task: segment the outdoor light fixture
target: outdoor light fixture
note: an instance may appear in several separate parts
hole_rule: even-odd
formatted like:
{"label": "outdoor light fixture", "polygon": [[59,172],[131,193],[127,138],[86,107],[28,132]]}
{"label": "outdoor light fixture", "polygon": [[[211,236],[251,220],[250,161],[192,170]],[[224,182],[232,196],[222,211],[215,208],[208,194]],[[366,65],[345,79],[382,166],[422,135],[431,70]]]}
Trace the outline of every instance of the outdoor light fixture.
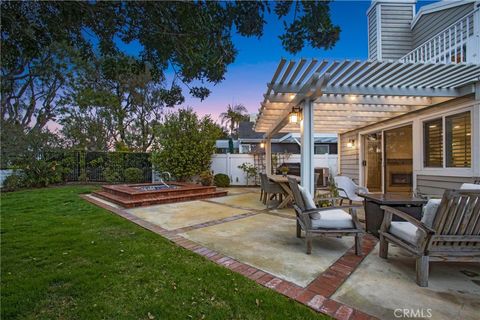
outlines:
{"label": "outdoor light fixture", "polygon": [[299,123],[300,117],[300,109],[295,107],[294,107],[289,115],[289,123],[295,124]]}
{"label": "outdoor light fixture", "polygon": [[265,147],[265,143],[263,142],[260,143],[260,148],[264,148]]}
{"label": "outdoor light fixture", "polygon": [[347,144],[348,149],[349,148],[353,148],[355,145],[355,141],[354,139],[350,139]]}

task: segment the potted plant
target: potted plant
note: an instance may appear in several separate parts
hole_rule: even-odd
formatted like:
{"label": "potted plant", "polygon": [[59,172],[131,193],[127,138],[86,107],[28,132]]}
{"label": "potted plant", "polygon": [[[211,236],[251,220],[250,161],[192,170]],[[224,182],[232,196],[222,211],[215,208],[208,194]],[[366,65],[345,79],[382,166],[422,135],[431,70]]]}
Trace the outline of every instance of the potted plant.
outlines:
{"label": "potted plant", "polygon": [[286,165],[283,165],[280,169],[281,172],[284,177],[286,177],[288,173],[289,169]]}
{"label": "potted plant", "polygon": [[207,170],[205,171],[203,171],[200,175],[200,183],[204,186],[208,186],[212,185],[213,180],[213,176],[211,172]]}

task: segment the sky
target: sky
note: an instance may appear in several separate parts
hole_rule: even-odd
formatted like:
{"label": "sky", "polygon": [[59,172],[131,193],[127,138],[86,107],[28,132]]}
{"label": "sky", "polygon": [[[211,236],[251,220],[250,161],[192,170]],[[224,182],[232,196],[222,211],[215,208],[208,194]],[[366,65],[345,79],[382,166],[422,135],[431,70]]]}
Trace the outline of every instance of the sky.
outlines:
{"label": "sky", "polygon": [[[367,20],[366,13],[371,1],[336,1],[332,2],[330,6],[331,12],[331,18],[334,24],[339,25],[341,29],[340,38],[332,50],[315,49],[308,46],[298,53],[293,55],[284,50],[278,37],[284,31],[282,22],[278,20],[274,14],[267,15],[263,34],[261,38],[252,37],[248,38],[235,34],[232,39],[238,52],[235,61],[228,67],[225,80],[214,86],[208,86],[212,92],[209,97],[202,101],[188,95],[188,89],[184,86],[185,102],[181,107],[191,107],[200,115],[210,114],[214,120],[218,120],[219,114],[226,110],[228,104],[242,104],[248,109],[249,113],[257,113],[268,83],[271,79],[281,58],[289,60],[298,60],[302,58],[331,59],[354,59],[367,60]],[[138,43],[130,43],[125,49],[135,51],[139,50]],[[421,6],[433,1],[418,1],[417,10]]]}
{"label": "sky", "polygon": [[265,16],[267,23],[264,28],[264,35],[260,38],[253,37],[248,38],[237,35],[233,36],[233,40],[238,52],[235,62],[230,65],[225,76],[225,80],[215,86],[210,87],[212,92],[208,98],[203,101],[186,95],[184,106],[191,106],[199,115],[211,114],[213,119],[217,120],[220,113],[226,109],[228,104],[243,104],[250,113],[257,113],[268,83],[271,79],[281,58],[289,60],[297,60],[301,58],[358,59],[367,59],[367,26],[366,13],[371,1],[336,1],[331,4],[331,16],[333,23],[339,25],[342,29],[339,40],[333,49],[327,50],[314,49],[308,46],[298,53],[293,55],[284,50],[278,37],[283,31],[283,23],[277,20],[274,14]]}

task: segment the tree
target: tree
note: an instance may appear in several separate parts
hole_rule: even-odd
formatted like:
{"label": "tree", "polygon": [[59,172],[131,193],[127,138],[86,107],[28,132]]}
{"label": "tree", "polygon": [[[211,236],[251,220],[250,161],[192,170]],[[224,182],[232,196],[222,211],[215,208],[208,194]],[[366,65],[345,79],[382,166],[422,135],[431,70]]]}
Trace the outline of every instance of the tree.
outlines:
{"label": "tree", "polygon": [[221,124],[228,127],[230,136],[234,135],[238,128],[239,122],[248,120],[248,111],[245,106],[241,104],[233,105],[227,105],[227,111],[220,114]]}
{"label": "tree", "polygon": [[210,116],[205,116],[201,118],[191,109],[179,109],[178,111],[166,115],[165,122],[157,126],[157,136],[154,144],[152,156],[152,162],[158,171],[167,171],[180,180],[184,181],[210,168],[212,154],[215,152],[215,145],[216,141],[220,136],[222,131],[220,127],[211,120]]}
{"label": "tree", "polygon": [[189,88],[191,94],[203,100],[211,92],[205,87],[191,84],[206,82],[215,84],[223,80],[228,66],[234,61],[237,53],[231,37],[234,31],[243,36],[262,36],[265,23],[265,14],[272,10],[284,23],[285,32],[280,38],[285,49],[293,54],[302,49],[306,43],[315,48],[331,49],[338,39],[340,29],[330,22],[329,1],[281,1],[277,2],[243,1],[215,2],[211,1],[139,2],[74,1],[70,2],[46,1],[11,2],[3,0],[1,7],[2,32],[1,39],[2,77],[9,92],[2,92],[2,106],[4,96],[18,96],[24,84],[42,78],[31,65],[43,65],[47,74],[53,74],[48,54],[59,45],[69,49],[66,53],[78,55],[87,61],[96,51],[104,58],[127,52],[119,46],[119,41],[129,43],[135,40],[141,44],[139,59],[150,64],[153,79],[160,82],[165,80],[165,71],[169,69],[175,71],[176,79],[185,83]]}

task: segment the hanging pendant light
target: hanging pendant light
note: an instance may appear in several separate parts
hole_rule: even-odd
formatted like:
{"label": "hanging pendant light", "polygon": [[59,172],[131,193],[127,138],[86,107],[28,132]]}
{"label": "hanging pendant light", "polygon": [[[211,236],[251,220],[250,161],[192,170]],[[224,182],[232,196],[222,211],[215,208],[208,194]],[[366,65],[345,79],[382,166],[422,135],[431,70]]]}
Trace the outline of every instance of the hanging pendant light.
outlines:
{"label": "hanging pendant light", "polygon": [[295,124],[299,123],[300,119],[300,109],[295,107],[294,107],[289,115],[289,123],[294,124]]}

